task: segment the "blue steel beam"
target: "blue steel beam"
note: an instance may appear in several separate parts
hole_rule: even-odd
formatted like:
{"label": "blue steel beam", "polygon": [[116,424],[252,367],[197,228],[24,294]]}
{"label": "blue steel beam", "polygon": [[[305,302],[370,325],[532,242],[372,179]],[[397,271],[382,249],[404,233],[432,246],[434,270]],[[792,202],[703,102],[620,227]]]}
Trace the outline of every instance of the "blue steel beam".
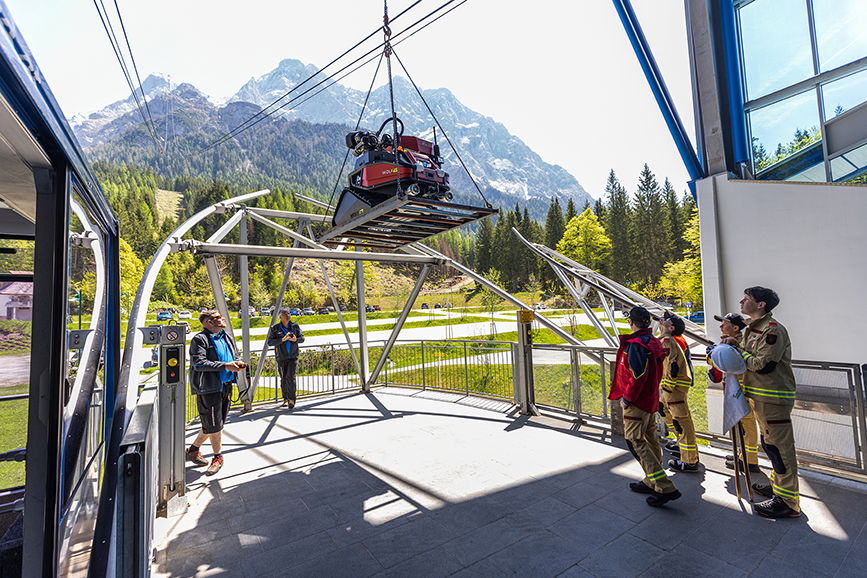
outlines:
{"label": "blue steel beam", "polygon": [[622,23],[665,121],[688,172],[693,180],[703,179],[706,175],[680,119],[673,101],[663,79],[629,0],[612,0]]}
{"label": "blue steel beam", "polygon": [[744,96],[739,55],[739,44],[737,40],[736,19],[734,4],[734,0],[722,0],[720,5],[724,53],[732,143],[735,163],[748,162],[750,157],[750,149],[747,142],[746,120],[744,112]]}

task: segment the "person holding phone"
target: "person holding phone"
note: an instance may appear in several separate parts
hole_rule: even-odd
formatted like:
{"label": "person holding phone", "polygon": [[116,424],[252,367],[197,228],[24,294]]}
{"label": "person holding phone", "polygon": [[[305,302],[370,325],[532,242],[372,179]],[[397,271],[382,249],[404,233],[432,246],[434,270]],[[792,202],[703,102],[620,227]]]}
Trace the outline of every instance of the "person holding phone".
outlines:
{"label": "person holding phone", "polygon": [[283,400],[283,406],[293,409],[295,405],[296,395],[296,373],[299,354],[299,344],[304,342],[304,336],[300,326],[292,321],[290,308],[282,308],[279,315],[280,322],[270,328],[267,341],[267,346],[275,348],[275,354],[278,370],[281,377],[281,389]]}

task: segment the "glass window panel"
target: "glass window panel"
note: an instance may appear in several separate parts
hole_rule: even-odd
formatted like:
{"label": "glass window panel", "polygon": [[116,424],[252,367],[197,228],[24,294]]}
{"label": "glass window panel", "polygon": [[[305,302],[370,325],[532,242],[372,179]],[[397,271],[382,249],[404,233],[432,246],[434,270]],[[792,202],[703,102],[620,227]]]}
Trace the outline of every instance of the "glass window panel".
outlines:
{"label": "glass window panel", "polygon": [[815,25],[821,72],[832,69],[867,56],[867,4],[862,0],[813,0]]}
{"label": "glass window panel", "polygon": [[867,97],[867,70],[823,86],[823,97],[826,121],[864,102]]}
{"label": "glass window panel", "polygon": [[[803,158],[806,152],[801,152],[821,142],[821,133],[819,125],[818,105],[815,90],[807,92],[752,112],[748,116],[753,143],[753,155],[756,174],[796,154]],[[807,166],[797,166],[792,165],[791,169],[774,177],[775,180],[782,180],[805,170]],[[821,145],[818,153],[821,160]]]}
{"label": "glass window panel", "polygon": [[746,84],[748,99],[752,100],[810,77],[814,74],[808,20],[805,0],[756,0],[739,10]]}

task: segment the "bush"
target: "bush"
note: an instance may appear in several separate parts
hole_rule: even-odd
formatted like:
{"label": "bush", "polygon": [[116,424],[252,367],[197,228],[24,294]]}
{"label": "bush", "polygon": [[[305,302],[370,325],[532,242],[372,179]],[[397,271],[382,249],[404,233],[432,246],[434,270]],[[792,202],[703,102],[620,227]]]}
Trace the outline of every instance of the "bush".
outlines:
{"label": "bush", "polygon": [[19,333],[28,336],[32,336],[32,321],[10,320],[0,320],[0,332],[11,333]]}

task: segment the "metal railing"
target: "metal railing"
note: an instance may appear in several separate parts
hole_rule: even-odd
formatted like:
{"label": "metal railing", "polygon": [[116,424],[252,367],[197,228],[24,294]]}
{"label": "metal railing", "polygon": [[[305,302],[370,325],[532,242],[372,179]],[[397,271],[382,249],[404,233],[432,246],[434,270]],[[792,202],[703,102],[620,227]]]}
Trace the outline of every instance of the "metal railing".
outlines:
{"label": "metal railing", "polygon": [[[805,464],[830,467],[862,474],[867,473],[867,403],[863,375],[867,368],[854,364],[824,362],[794,361],[793,368],[798,386],[792,419],[799,462]],[[533,367],[535,400],[538,406],[600,421],[609,420],[607,398],[610,388],[612,363],[617,349],[538,344],[533,346],[534,363]],[[722,434],[722,385],[707,381],[707,359],[702,355],[692,355],[694,382],[688,398],[698,438],[708,443],[730,445],[730,439]]]}

